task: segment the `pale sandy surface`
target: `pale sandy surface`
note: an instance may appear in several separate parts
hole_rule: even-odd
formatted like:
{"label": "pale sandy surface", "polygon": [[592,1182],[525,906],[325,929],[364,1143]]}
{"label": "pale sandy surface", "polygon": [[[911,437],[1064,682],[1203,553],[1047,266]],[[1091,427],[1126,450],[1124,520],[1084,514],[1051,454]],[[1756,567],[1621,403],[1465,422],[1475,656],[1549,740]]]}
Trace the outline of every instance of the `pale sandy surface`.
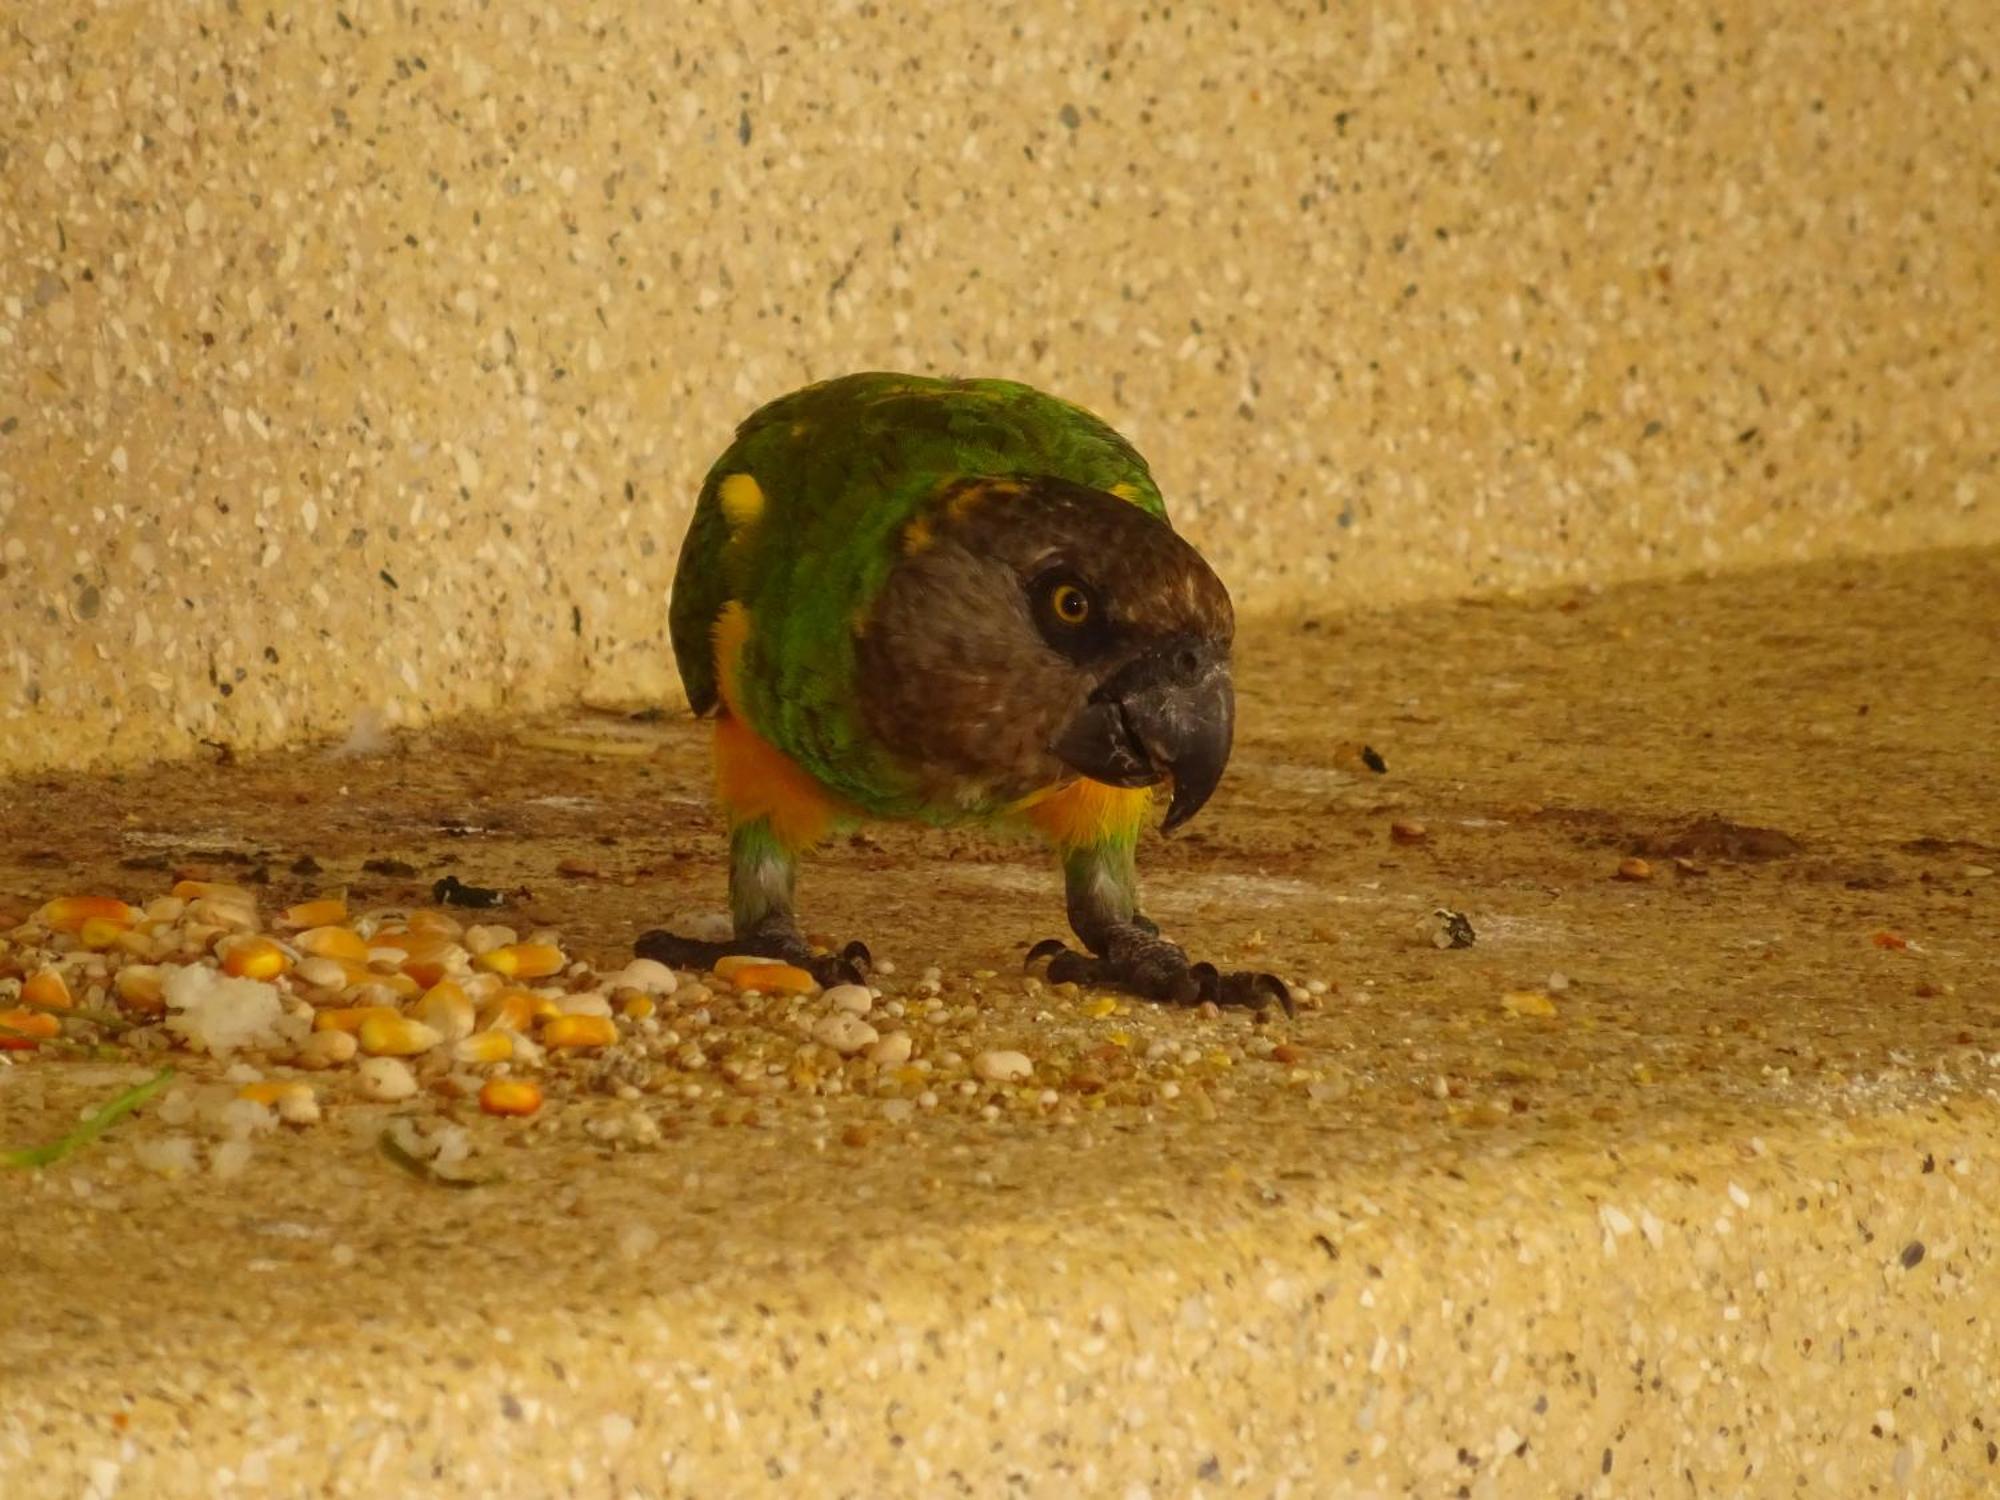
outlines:
{"label": "pale sandy surface", "polygon": [[[327,1083],[324,1124],[260,1144],[242,1178],[165,1180],[132,1161],[151,1115],[42,1177],[0,1181],[0,1493],[38,1495],[1323,1494],[1973,1494],[1990,1482],[2000,1421],[2000,1100],[2000,813],[1993,744],[2000,717],[2000,556],[1988,550],[1252,629],[1242,648],[1243,739],[1229,781],[1188,837],[1146,847],[1151,908],[1202,952],[1333,986],[1296,1024],[1144,1011],[1092,1017],[1088,997],[1023,993],[1015,960],[1058,916],[1052,882],[1032,848],[889,829],[828,851],[804,887],[812,925],[868,938],[899,966],[882,988],[909,1001],[934,962],[949,1006],[918,1049],[1017,1047],[1037,1062],[1032,1087],[947,1096],[898,1120],[874,1091],[744,1098],[709,1068],[620,1101],[564,1074],[541,1129],[472,1119],[476,1166],[505,1180],[462,1194],[416,1184],[371,1149],[384,1110]],[[332,762],[312,753],[7,787],[0,910],[73,888],[155,895],[181,866],[240,876],[268,862],[274,897],[337,881],[397,901],[445,870],[534,891],[514,912],[608,955],[640,924],[717,907],[721,876],[697,727],[575,721],[461,728],[382,758]],[[0,1142],[40,1140],[131,1070],[41,1059],[0,1070]],[[1704,814],[1788,834],[1797,851],[1753,862],[1709,835],[1679,871],[1667,845]],[[1440,903],[1466,911],[1481,937],[1469,952],[1424,946],[1412,924]],[[637,1111],[662,1132],[643,1150],[590,1133]],[[1508,1015],[1506,992],[1551,987],[1553,1017]],[[1610,879],[1621,858],[1651,850],[1652,882]],[[361,873],[379,855],[414,863],[414,881]],[[1392,844],[1391,820],[1423,821],[1425,843]],[[1359,769],[1349,742],[1375,745],[1389,773]],[[641,752],[582,757],[579,739]]]}

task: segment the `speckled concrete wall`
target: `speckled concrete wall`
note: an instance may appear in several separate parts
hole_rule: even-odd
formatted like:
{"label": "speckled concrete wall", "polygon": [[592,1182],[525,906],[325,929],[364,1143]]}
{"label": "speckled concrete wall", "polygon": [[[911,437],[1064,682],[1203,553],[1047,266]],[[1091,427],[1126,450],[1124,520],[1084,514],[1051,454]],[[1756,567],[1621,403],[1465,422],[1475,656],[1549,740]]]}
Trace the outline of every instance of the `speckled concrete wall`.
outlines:
{"label": "speckled concrete wall", "polygon": [[1182,520],[1249,604],[1390,599],[1449,590],[2000,537],[1999,9],[1991,4],[1235,6],[756,4],[88,4],[11,7],[0,54],[0,769],[334,733],[365,707],[402,720],[485,706],[672,694],[663,602],[691,490],[737,416],[796,383],[858,367],[1012,374],[1078,397],[1129,430],[1151,457]]}

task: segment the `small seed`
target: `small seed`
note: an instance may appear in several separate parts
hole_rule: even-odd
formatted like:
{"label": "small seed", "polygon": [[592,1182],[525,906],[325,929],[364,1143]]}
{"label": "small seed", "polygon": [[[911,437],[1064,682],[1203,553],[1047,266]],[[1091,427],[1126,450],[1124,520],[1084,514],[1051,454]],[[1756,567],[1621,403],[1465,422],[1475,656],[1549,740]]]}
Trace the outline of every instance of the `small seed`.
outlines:
{"label": "small seed", "polygon": [[843,1056],[852,1055],[878,1041],[878,1034],[874,1027],[857,1017],[842,1011],[821,1018],[813,1025],[811,1036],[814,1041]]}
{"label": "small seed", "polygon": [[357,963],[366,963],[369,951],[368,941],[355,931],[341,926],[323,925],[299,933],[292,941],[299,950],[307,955]]}
{"label": "small seed", "polygon": [[560,973],[567,961],[560,949],[550,944],[534,943],[511,943],[490,949],[478,955],[476,962],[478,966],[509,978],[542,978]]}
{"label": "small seed", "polygon": [[1647,860],[1636,857],[1628,857],[1620,862],[1615,873],[1615,878],[1622,881],[1635,882],[1650,881],[1653,877],[1653,868]]}
{"label": "small seed", "polygon": [[1390,835],[1393,842],[1404,844],[1413,844],[1425,841],[1428,836],[1428,829],[1423,823],[1413,820],[1396,820],[1390,824]]}
{"label": "small seed", "polygon": [[806,994],[817,988],[817,984],[810,973],[802,968],[785,964],[764,963],[737,967],[728,978],[739,991],[756,991],[765,995]]}
{"label": "small seed", "polygon": [[456,1041],[470,1035],[476,1026],[473,1003],[459,985],[447,979],[436,984],[411,1006],[409,1013],[411,1018],[435,1030],[445,1041]]}
{"label": "small seed", "polygon": [[458,1041],[453,1048],[453,1057],[460,1062],[475,1064],[490,1064],[509,1060],[514,1054],[516,1034],[509,1031],[479,1031]]}
{"label": "small seed", "polygon": [[327,897],[299,903],[288,908],[280,914],[281,924],[300,929],[339,924],[346,921],[348,916],[347,901],[342,897]]}
{"label": "small seed", "polygon": [[880,1037],[868,1050],[869,1059],[881,1067],[899,1067],[908,1061],[913,1052],[913,1043],[909,1033],[902,1031],[894,1031]]}
{"label": "small seed", "polygon": [[494,1078],[486,1081],[480,1089],[478,1101],[482,1112],[499,1116],[526,1116],[534,1114],[542,1107],[543,1097],[541,1087],[530,1079]]}
{"label": "small seed", "polygon": [[20,991],[20,999],[30,1005],[69,1008],[74,1004],[71,994],[61,972],[52,968],[45,968],[28,977]]}
{"label": "small seed", "polygon": [[317,1071],[340,1065],[353,1059],[358,1051],[359,1044],[352,1032],[339,1030],[320,1030],[307,1037],[296,1050],[295,1061],[300,1068]]}
{"label": "small seed", "polygon": [[438,1030],[417,1020],[396,1013],[378,1014],[367,1017],[358,1028],[358,1040],[362,1051],[376,1057],[407,1057],[419,1055],[435,1047],[444,1039]]}
{"label": "small seed", "polygon": [[1023,1080],[1033,1075],[1033,1064],[1025,1054],[1014,1050],[986,1050],[976,1055],[973,1061],[974,1072],[981,1078],[991,1082],[1009,1082]]}
{"label": "small seed", "polygon": [[610,1018],[592,1015],[559,1015],[547,1021],[540,1033],[541,1043],[552,1048],[576,1048],[609,1046],[617,1041],[616,1025]]}
{"label": "small seed", "polygon": [[266,980],[276,977],[290,967],[291,959],[278,945],[267,938],[252,936],[226,939],[219,947],[225,973],[235,977]]}
{"label": "small seed", "polygon": [[854,1016],[866,1016],[873,1007],[873,996],[866,986],[855,984],[844,984],[832,987],[825,992],[823,999],[836,1008]]}
{"label": "small seed", "polygon": [[417,1092],[417,1083],[408,1066],[397,1057],[377,1056],[364,1060],[356,1072],[360,1090],[365,1097],[382,1102],[394,1102],[411,1097]]}
{"label": "small seed", "polygon": [[673,994],[678,987],[678,978],[672,969],[657,960],[635,958],[616,974],[604,982],[613,991],[624,989],[635,990],[645,994],[661,996]]}

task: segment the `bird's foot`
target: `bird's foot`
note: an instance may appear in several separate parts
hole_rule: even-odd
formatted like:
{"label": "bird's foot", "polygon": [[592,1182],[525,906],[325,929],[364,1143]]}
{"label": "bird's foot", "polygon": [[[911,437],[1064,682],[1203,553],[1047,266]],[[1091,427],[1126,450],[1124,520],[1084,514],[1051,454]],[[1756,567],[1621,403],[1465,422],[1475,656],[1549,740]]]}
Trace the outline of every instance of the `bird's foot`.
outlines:
{"label": "bird's foot", "polygon": [[1289,1017],[1295,1014],[1289,988],[1274,974],[1251,971],[1220,971],[1210,962],[1191,963],[1182,948],[1158,936],[1156,927],[1141,917],[1111,929],[1100,953],[1079,952],[1057,937],[1038,942],[1027,952],[1028,965],[1048,959],[1047,976],[1051,982],[1114,987],[1156,1003],[1192,1006],[1206,1002],[1261,1010],[1275,1001]]}
{"label": "bird's foot", "polygon": [[837,953],[817,953],[800,933],[793,931],[751,933],[720,942],[686,938],[656,928],[641,935],[634,944],[635,955],[656,960],[673,968],[704,972],[725,956],[742,955],[762,957],[793,965],[809,972],[821,987],[865,983],[873,962],[869,950],[863,942],[850,942]]}

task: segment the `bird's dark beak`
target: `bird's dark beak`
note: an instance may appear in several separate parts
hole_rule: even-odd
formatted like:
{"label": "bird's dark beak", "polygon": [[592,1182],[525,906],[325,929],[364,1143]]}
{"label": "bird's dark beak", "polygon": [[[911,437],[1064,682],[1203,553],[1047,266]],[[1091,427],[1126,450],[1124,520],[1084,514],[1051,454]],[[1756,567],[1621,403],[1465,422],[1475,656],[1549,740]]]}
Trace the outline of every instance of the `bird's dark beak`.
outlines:
{"label": "bird's dark beak", "polygon": [[1163,643],[1128,663],[1100,685],[1051,746],[1052,753],[1066,765],[1092,779],[1123,787],[1146,786],[1170,776],[1174,789],[1163,829],[1171,830],[1186,822],[1204,805],[1221,779],[1232,746],[1234,707],[1228,648],[1214,641],[1183,636]]}

